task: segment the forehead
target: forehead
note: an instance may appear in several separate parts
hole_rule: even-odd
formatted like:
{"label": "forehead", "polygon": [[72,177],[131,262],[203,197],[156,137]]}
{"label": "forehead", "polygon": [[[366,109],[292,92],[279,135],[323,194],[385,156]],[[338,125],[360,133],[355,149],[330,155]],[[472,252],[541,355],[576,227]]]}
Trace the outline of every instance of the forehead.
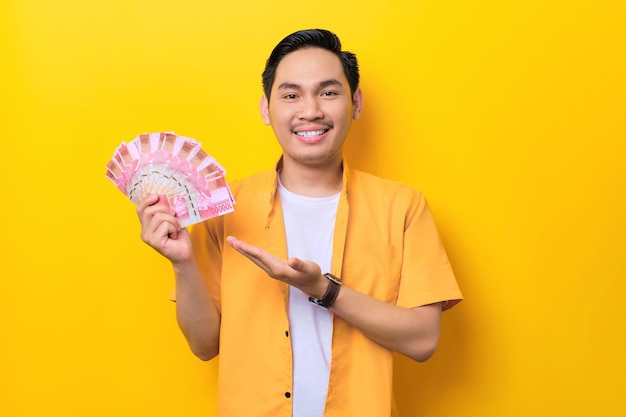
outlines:
{"label": "forehead", "polygon": [[280,62],[277,68],[274,83],[276,87],[283,83],[287,83],[300,85],[313,84],[332,79],[337,80],[344,85],[348,84],[345,76],[341,62],[338,56],[332,52],[321,48],[304,48],[287,54]]}

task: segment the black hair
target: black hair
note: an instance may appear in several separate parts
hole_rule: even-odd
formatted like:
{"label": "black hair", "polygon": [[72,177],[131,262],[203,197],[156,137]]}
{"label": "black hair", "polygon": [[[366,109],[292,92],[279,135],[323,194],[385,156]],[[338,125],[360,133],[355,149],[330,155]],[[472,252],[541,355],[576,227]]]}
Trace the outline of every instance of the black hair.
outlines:
{"label": "black hair", "polygon": [[359,70],[356,55],[350,52],[341,50],[341,43],[337,35],[327,30],[321,29],[309,29],[295,32],[286,37],[276,45],[266,62],[265,68],[262,74],[262,80],[264,92],[269,102],[271,90],[275,79],[276,70],[280,62],[287,54],[301,49],[310,48],[321,48],[329,51],[337,55],[340,60],[350,87],[352,98],[359,85]]}

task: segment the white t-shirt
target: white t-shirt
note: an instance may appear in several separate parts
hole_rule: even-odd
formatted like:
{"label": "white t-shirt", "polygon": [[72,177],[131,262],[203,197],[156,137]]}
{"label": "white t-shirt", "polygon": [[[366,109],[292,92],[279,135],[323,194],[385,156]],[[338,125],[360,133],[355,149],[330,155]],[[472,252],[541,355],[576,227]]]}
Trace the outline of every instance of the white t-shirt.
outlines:
{"label": "white t-shirt", "polygon": [[[332,345],[332,315],[329,311],[308,301],[308,296],[295,287],[290,287],[289,312],[290,332],[293,356],[293,417],[323,417],[328,387]],[[279,190],[283,211],[287,241],[288,256],[313,261],[319,265],[323,273],[331,270],[332,244],[339,193],[330,197],[316,198],[297,195],[285,189],[279,181]]]}

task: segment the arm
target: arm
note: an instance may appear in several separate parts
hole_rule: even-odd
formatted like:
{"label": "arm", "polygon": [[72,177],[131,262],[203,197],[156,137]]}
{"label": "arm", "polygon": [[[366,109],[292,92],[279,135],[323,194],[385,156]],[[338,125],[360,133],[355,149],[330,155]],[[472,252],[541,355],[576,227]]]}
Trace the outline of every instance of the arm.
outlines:
{"label": "arm", "polygon": [[417,361],[424,361],[431,357],[438,346],[441,310],[441,303],[437,303],[408,309],[391,304],[360,293],[343,285],[336,300],[331,307],[332,311],[357,328],[374,341],[389,349],[399,352]]}
{"label": "arm", "polygon": [[209,360],[217,355],[219,343],[220,315],[205,286],[192,251],[190,235],[185,228],[181,228],[169,205],[163,196],[152,196],[147,198],[138,205],[137,211],[142,227],[141,236],[142,240],[168,259],[172,264],[175,273],[176,285],[176,314],[178,323],[193,353],[203,360]]}
{"label": "arm", "polygon": [[[384,302],[346,287],[342,285],[338,296],[331,308],[334,312],[374,341],[387,348],[404,354],[418,361],[425,361],[433,354],[438,344],[441,309],[441,303],[434,304],[408,309]],[[238,240],[229,236],[226,241],[234,248],[260,267],[273,278],[287,283],[300,289],[305,293],[319,299],[327,289],[328,281],[321,273],[320,267],[315,263],[294,258],[285,261],[272,255],[261,249]]]}

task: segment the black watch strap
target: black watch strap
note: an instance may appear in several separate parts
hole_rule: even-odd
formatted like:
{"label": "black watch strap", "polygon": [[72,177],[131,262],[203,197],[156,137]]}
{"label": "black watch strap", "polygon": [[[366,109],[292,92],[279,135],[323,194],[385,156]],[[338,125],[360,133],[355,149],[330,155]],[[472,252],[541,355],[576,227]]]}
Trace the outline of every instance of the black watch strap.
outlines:
{"label": "black watch strap", "polygon": [[309,297],[309,301],[322,307],[326,308],[330,308],[336,299],[338,295],[340,289],[341,283],[339,278],[329,273],[325,273],[324,276],[328,279],[329,283],[325,293],[322,298]]}

